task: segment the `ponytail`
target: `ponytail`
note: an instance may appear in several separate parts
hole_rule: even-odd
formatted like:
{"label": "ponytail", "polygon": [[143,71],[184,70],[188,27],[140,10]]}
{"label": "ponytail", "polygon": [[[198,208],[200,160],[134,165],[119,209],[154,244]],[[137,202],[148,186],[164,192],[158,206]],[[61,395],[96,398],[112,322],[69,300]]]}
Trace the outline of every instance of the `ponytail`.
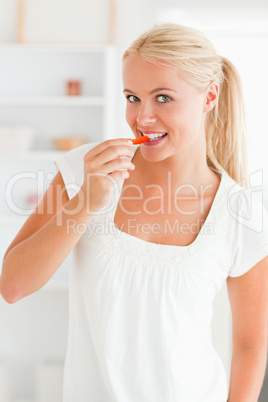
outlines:
{"label": "ponytail", "polygon": [[223,57],[221,57],[223,77],[224,77],[220,87],[218,103],[208,115],[206,125],[207,157],[207,165],[221,171],[223,169],[237,182],[242,186],[248,188],[248,173],[247,144],[245,114],[245,106],[242,85],[240,77],[235,67],[230,61]]}

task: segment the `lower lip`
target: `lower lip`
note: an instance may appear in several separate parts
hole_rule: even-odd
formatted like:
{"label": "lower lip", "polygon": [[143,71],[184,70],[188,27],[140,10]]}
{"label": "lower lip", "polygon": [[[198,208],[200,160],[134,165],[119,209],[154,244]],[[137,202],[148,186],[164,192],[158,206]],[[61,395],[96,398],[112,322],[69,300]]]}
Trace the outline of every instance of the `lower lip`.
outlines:
{"label": "lower lip", "polygon": [[152,141],[149,140],[149,141],[143,143],[142,145],[147,146],[151,146],[156,145],[162,142],[167,136],[167,135],[164,136],[156,140]]}

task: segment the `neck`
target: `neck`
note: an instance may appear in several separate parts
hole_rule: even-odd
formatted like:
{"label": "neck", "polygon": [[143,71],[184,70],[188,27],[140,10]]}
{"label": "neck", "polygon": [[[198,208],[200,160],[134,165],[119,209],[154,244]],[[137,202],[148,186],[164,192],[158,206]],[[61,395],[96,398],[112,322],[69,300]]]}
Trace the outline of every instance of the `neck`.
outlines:
{"label": "neck", "polygon": [[139,159],[136,168],[139,166],[141,179],[144,185],[149,184],[159,185],[164,189],[168,178],[172,180],[172,186],[173,190],[183,185],[184,190],[181,192],[186,194],[195,191],[199,193],[201,186],[206,186],[212,183],[219,183],[219,179],[216,174],[208,167],[206,159],[206,150],[198,149],[195,146],[195,151],[189,147],[189,150],[184,150],[184,151],[173,155],[163,160],[155,162],[149,161],[144,158],[140,149],[138,150],[139,154]]}

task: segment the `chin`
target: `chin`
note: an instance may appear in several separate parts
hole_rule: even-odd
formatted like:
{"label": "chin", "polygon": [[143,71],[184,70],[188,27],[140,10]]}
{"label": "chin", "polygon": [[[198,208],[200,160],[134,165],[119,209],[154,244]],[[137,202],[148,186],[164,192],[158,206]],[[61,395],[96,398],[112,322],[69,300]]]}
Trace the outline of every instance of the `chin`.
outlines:
{"label": "chin", "polygon": [[154,152],[150,149],[143,149],[146,147],[141,147],[141,152],[142,156],[146,161],[153,162],[159,162],[167,158],[169,156],[167,155],[163,155],[163,153],[159,152]]}

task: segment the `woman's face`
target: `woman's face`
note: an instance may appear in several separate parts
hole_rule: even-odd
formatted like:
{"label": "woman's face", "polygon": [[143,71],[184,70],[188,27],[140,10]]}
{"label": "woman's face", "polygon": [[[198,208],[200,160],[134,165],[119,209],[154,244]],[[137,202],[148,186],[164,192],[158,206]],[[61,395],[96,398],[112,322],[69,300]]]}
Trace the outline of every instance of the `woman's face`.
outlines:
{"label": "woman's face", "polygon": [[170,67],[161,66],[142,60],[140,56],[136,54],[132,54],[126,58],[123,67],[123,77],[124,93],[127,99],[126,114],[126,120],[136,137],[149,134],[166,134],[157,140],[144,143],[140,145],[142,154],[145,159],[152,161],[159,161],[174,155],[184,152],[191,155],[194,148],[200,146],[200,141],[205,141],[204,128],[205,117],[206,93],[202,93],[182,79],[177,69]]}

